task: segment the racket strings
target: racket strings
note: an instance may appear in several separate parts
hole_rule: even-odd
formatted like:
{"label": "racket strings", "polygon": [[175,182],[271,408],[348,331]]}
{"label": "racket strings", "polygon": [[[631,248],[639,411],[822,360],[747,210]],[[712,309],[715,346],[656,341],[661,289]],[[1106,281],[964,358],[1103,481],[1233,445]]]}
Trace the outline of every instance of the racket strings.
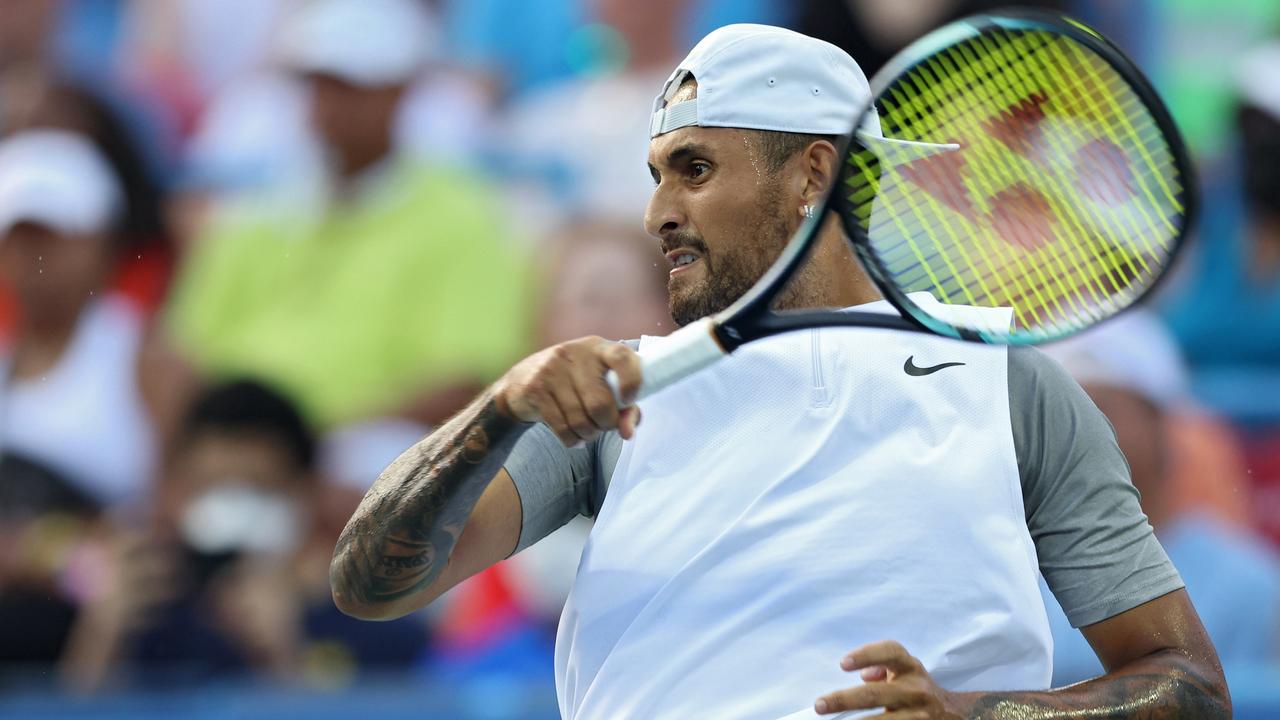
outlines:
{"label": "racket strings", "polygon": [[[1083,314],[1089,313],[1080,294],[1081,289],[1088,291],[1094,305],[1105,304],[1106,291],[1102,281],[1105,272],[1117,270],[1115,264],[1091,266],[1087,258],[1088,252],[1099,248],[1078,246],[1074,243],[1049,243],[1049,261],[1057,265],[1057,275],[1050,270],[1049,278],[1060,278],[1065,281],[1057,284],[1057,294],[1053,296],[1059,313],[1066,312],[1062,306],[1064,298],[1072,307],[1068,311]],[[1028,167],[1023,162],[1015,180],[1021,182],[1034,182],[1037,177],[1053,182],[1051,192],[1045,194],[1046,201],[1050,202],[1057,218],[1066,220],[1069,227],[1091,247],[1094,236],[1085,220],[1075,211],[1080,200],[1070,179],[1063,177],[1061,167]],[[992,86],[1001,102],[1011,106],[1020,97],[1037,97],[1041,103],[1047,103],[1060,94],[1046,88],[1030,89],[1018,73],[1005,73],[1009,82],[993,82]],[[1011,62],[1024,62],[1031,58],[1049,55],[1055,44],[1063,41],[1057,38],[1030,48],[1024,38],[1001,38],[1008,43],[996,48],[987,37],[981,36],[975,40],[992,53],[989,58],[1002,49],[1007,53],[1012,50]],[[1070,150],[1061,146],[1054,133],[1046,133],[1041,137],[1049,142],[1054,155],[1066,155]],[[1012,160],[1021,156],[1010,154],[1000,156]],[[1071,269],[1065,266],[1063,255],[1071,261]],[[1073,128],[1074,124],[1068,123],[1067,128]],[[1039,273],[1041,280],[1045,273]]]}
{"label": "racket strings", "polygon": [[[936,86],[938,75],[948,78],[953,78],[953,70],[949,69],[945,71],[940,67],[929,68],[932,75],[921,82],[911,77],[915,90],[930,89]],[[966,100],[975,97],[974,92],[956,94],[953,88],[947,88],[957,95],[963,106],[960,116],[964,118],[972,119],[977,113]],[[1003,245],[999,243],[986,243],[984,257],[988,258],[994,255],[1000,255],[1002,262],[1008,262],[1010,258],[1007,252],[1002,250]],[[1038,297],[1038,305],[1047,306],[1049,302],[1040,291],[1040,288],[1045,286],[1046,282],[1039,282],[1030,286]],[[1019,266],[1018,270],[1024,274],[1028,274],[1028,268],[1022,264],[1019,258],[1013,256],[1013,262]],[[1014,300],[1013,304],[1015,308],[1024,312],[1027,310],[1027,303]],[[925,113],[918,113],[914,119],[917,121],[932,117]],[[979,189],[985,194],[994,194],[993,190],[988,186]],[[980,133],[980,129],[969,128],[969,135]],[[1010,294],[1007,288],[1003,294],[1007,302],[1011,298]],[[994,74],[989,71],[985,71],[981,74],[989,78]],[[978,179],[981,184],[986,185],[984,177],[979,175]],[[981,234],[977,237],[990,239],[990,234]],[[985,209],[979,205],[979,211]],[[1043,273],[1039,280],[1044,280]],[[956,62],[962,61],[956,58]],[[1015,177],[1018,173],[1012,173]],[[919,75],[924,75],[922,71]]]}
{"label": "racket strings", "polygon": [[[1059,314],[1063,309],[1057,297],[1051,294],[1047,295],[1041,290],[1049,286],[1050,276],[1046,276],[1042,269],[1033,265],[1029,267],[1018,254],[1011,252],[1006,244],[997,240],[992,232],[978,234],[979,238],[986,239],[984,256],[998,256],[1001,263],[1012,262],[1020,276],[1035,279],[1033,283],[1021,289],[1031,289],[1030,298],[1021,293],[1012,300],[1014,309],[1021,315],[1032,315],[1022,321],[1041,322],[1041,312],[1056,303]],[[992,84],[998,76],[992,67],[974,63],[971,56],[963,55],[963,48],[951,49],[962,57],[952,56],[951,75],[943,71],[940,61],[937,67],[923,69],[931,76],[924,79],[923,88],[933,88],[940,75],[952,80],[952,94],[961,106],[960,118],[966,121],[968,135],[981,135],[985,131],[976,125],[983,112],[976,100],[986,96],[964,86],[956,88],[955,77],[963,77],[953,72],[957,64],[968,63],[968,67],[978,67],[985,84]],[[975,174],[975,178],[980,185],[979,194],[991,197],[996,195],[995,183],[1012,184],[1023,179],[1024,173],[1011,166],[1009,156],[997,155],[1000,166],[994,168],[997,176],[992,183],[984,173]],[[978,212],[991,213],[991,208],[983,206],[980,197],[977,201]],[[1014,297],[1010,288],[1003,286],[1005,298]],[[992,279],[999,278],[995,268],[990,267]],[[916,89],[920,89],[922,84],[911,78]],[[1014,107],[1006,98],[1005,104]]]}
{"label": "racket strings", "polygon": [[[1001,88],[1005,94],[1003,101],[1007,104],[1009,100],[1008,94],[1013,88],[1009,85],[1006,85]],[[1071,197],[1069,202],[1064,204],[1066,208],[1073,208],[1078,201],[1079,203],[1079,198],[1075,197]],[[1111,279],[1113,282],[1113,287],[1116,280],[1114,269],[1111,273]],[[1095,288],[1097,284],[1091,283],[1087,287]],[[984,45],[990,48],[991,42],[984,42]],[[1019,88],[1024,94],[1028,92],[1025,88]],[[1052,133],[1047,136],[1052,140],[1054,136]],[[986,75],[990,76],[994,75],[994,73],[987,72]],[[1126,275],[1132,276],[1133,272],[1127,272]],[[1062,192],[1062,188],[1058,188],[1056,192]],[[1036,54],[1044,55],[1043,50]],[[1043,99],[1046,95],[1042,93],[1040,97]],[[1097,237],[1091,233],[1088,237]],[[1059,215],[1064,215],[1059,208]],[[1114,260],[1114,252],[1110,255]],[[1021,84],[1016,82],[1011,85]],[[1115,266],[1114,261],[1112,265],[1113,269]],[[1132,228],[1130,228],[1128,232],[1132,232]],[[1025,55],[1025,45],[1023,49]],[[1053,93],[1053,95],[1058,95],[1058,93]],[[1069,215],[1073,217],[1074,213]],[[1060,148],[1057,152],[1061,152]],[[1102,256],[1107,258],[1107,255]],[[1140,261],[1142,259],[1139,255]],[[985,37],[983,40],[987,40]]]}
{"label": "racket strings", "polygon": [[1158,274],[1173,249],[1185,211],[1175,159],[1159,126],[1126,80],[1102,57],[1067,37],[1048,32],[998,30],[961,41],[912,67],[881,94],[884,135],[902,139],[962,145],[953,155],[935,150],[854,147],[845,179],[848,204],[886,272],[906,291],[927,290],[944,303],[1012,307],[1016,329],[1032,334],[1059,334],[1118,311]]}
{"label": "racket strings", "polygon": [[[1057,264],[1057,268],[1049,268],[1052,274],[1048,274],[1037,266],[1033,274],[1035,282],[1032,286],[1043,310],[1053,309],[1059,314],[1064,314],[1063,299],[1072,304],[1070,312],[1081,312],[1082,308],[1066,283],[1056,283],[1057,293],[1050,294],[1048,301],[1038,289],[1056,286],[1050,280],[1056,278],[1075,279],[1074,285],[1091,289],[1097,287],[1097,275],[1080,277],[1078,256],[1072,258],[1074,268],[1070,270],[1065,267],[1063,257],[1057,253],[1050,253],[1047,261]],[[995,166],[998,175],[1004,173],[1004,178],[997,177],[996,182],[1008,183],[1033,181],[1040,172],[1040,168],[1027,168],[1025,163],[1014,163],[1021,156],[1010,153],[1002,153],[992,156],[1001,162]],[[1037,97],[1034,91],[1028,90],[1015,75],[1012,82],[1002,82],[986,81],[986,88],[995,92],[997,100],[1006,107],[1017,107],[1015,100],[1019,97]],[[999,66],[992,62],[992,54],[978,59],[963,46],[952,51],[952,58],[959,54],[972,66],[982,67],[985,71],[979,77],[997,79],[1005,78],[999,71]],[[1058,185],[1045,198],[1070,198],[1065,202],[1059,202],[1055,210],[1059,217],[1065,217],[1079,225],[1074,212],[1070,211],[1078,199],[1070,197],[1070,186]],[[970,91],[960,95],[973,97],[981,94]],[[1043,43],[1032,51],[1042,52],[1047,43]],[[1039,92],[1038,98],[1041,102],[1049,93]],[[1028,278],[1025,267],[1020,267],[1023,278]],[[970,108],[966,114],[978,112],[979,108]],[[1012,95],[1015,90],[1022,92],[1021,96]],[[1016,48],[1025,54],[1026,48]],[[991,44],[983,43],[989,51]],[[984,175],[978,174],[979,181]],[[1014,61],[1022,59],[1015,56]]]}

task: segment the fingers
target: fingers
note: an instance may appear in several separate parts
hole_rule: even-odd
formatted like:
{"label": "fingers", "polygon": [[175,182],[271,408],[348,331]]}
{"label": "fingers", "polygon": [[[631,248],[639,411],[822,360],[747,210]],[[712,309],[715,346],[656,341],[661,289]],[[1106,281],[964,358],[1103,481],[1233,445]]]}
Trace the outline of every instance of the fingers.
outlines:
{"label": "fingers", "polygon": [[173,552],[159,544],[153,537],[143,533],[124,532],[116,540],[115,554],[112,559],[112,579],[108,596],[101,604],[120,626],[131,629],[145,626],[158,608],[174,600],[182,590],[179,574],[178,560]]}
{"label": "fingers", "polygon": [[877,708],[885,708],[887,712],[877,717],[896,718],[915,717],[918,709],[932,701],[932,682],[919,660],[909,654],[901,644],[893,641],[882,641],[865,645],[851,652],[841,660],[841,668],[847,671],[860,670],[864,684],[822,696],[815,703],[815,710],[818,714]]}
{"label": "fingers", "polygon": [[619,343],[611,343],[601,351],[600,358],[607,368],[617,374],[621,399],[624,405],[629,406],[633,403],[643,381],[640,358],[638,354],[625,344]]}
{"label": "fingers", "polygon": [[526,422],[543,421],[567,447],[589,441],[602,432],[616,428],[624,439],[632,438],[640,417],[637,410],[619,410],[616,398],[603,377],[611,369],[618,375],[623,399],[632,400],[639,388],[641,371],[638,355],[626,345],[592,337],[560,344],[527,358],[508,372],[495,386],[494,399],[499,411]]}
{"label": "fingers", "polygon": [[620,414],[618,430],[620,435],[624,440],[628,440],[634,437],[635,432],[640,422],[641,412],[637,406],[632,406],[623,410]]}
{"label": "fingers", "polygon": [[836,712],[882,708],[887,710],[906,709],[922,705],[927,699],[917,688],[910,684],[891,682],[869,683],[824,695],[815,702],[815,711],[821,714]]}
{"label": "fingers", "polygon": [[913,672],[919,672],[923,670],[921,663],[907,652],[900,643],[893,641],[881,641],[865,645],[849,653],[841,662],[842,669],[849,671],[871,668],[877,666],[887,669],[891,676]]}
{"label": "fingers", "polygon": [[601,430],[590,418],[572,379],[569,379],[552,385],[549,389],[550,394],[563,415],[566,427],[551,426],[562,441],[569,440],[565,445],[570,446],[591,440]]}
{"label": "fingers", "polygon": [[569,365],[573,386],[585,415],[593,425],[593,434],[618,427],[619,420],[619,409],[615,399],[604,378],[607,367],[604,358],[617,343],[612,343],[598,348],[592,353],[580,359],[574,358]]}

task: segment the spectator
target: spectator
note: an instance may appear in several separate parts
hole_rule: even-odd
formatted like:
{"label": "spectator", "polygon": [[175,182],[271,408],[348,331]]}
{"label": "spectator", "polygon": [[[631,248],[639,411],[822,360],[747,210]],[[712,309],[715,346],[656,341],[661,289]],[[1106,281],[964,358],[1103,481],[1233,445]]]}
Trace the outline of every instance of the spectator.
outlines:
{"label": "spectator", "polygon": [[311,95],[311,118],[330,158],[331,184],[318,207],[285,202],[267,212],[217,223],[186,262],[177,286],[169,325],[183,350],[203,372],[218,378],[247,372],[290,390],[309,418],[325,428],[382,414],[404,414],[432,424],[446,417],[525,346],[525,283],[518,259],[494,213],[494,194],[463,169],[424,165],[397,152],[393,142],[395,120],[403,95],[425,62],[424,17],[412,0],[319,0],[288,21],[282,44],[285,63],[306,79]]}
{"label": "spectator", "polygon": [[197,0],[134,0],[126,5],[122,26],[122,63],[130,74],[149,82],[179,84],[198,98],[208,98],[261,66],[270,53],[272,38],[288,14],[307,0],[223,0],[213,3]]}
{"label": "spectator", "polygon": [[1280,321],[1280,71],[1280,42],[1254,50],[1237,69],[1240,97],[1237,114],[1245,221],[1244,227],[1225,235],[1207,235],[1193,247],[1195,267],[1168,307],[1170,323],[1192,366],[1196,394],[1205,402],[1240,421],[1259,424],[1280,423]]}
{"label": "spectator", "polygon": [[138,142],[144,127],[149,130],[146,112],[138,107],[84,86],[34,69],[12,71],[4,75],[0,90],[0,131],[7,134],[29,129],[59,129],[82,135],[91,141],[108,162],[123,194],[122,216],[117,229],[122,252],[111,272],[110,283],[150,311],[159,304],[166,287],[170,266],[167,231],[163,217],[164,194],[157,179],[156,165],[159,147]]}
{"label": "spectator", "polygon": [[[1185,369],[1170,334],[1152,316],[1133,313],[1078,337],[1045,348],[1073,375],[1115,427],[1118,442],[1129,463],[1135,488],[1141,493],[1143,508],[1170,558],[1177,567],[1231,679],[1232,668],[1271,662],[1280,657],[1280,558],[1246,527],[1229,525],[1207,508],[1175,513],[1180,502],[1170,481],[1177,469],[1169,467],[1169,459],[1179,457],[1170,444],[1170,425],[1176,423],[1186,386]],[[1081,634],[1071,629],[1059,606],[1041,583],[1054,636],[1054,687],[1103,674],[1096,657]]]}
{"label": "spectator", "polygon": [[[931,0],[916,2],[901,2],[897,0],[848,0],[844,2],[829,2],[825,0],[803,0],[795,4],[794,30],[828,41],[849,52],[870,78],[884,63],[907,44],[942,24],[971,14],[1008,7],[1004,0]],[[1020,4],[1061,10],[1067,3],[1062,0],[1039,0]]]}
{"label": "spectator", "polygon": [[70,582],[78,548],[91,544],[101,531],[100,505],[63,476],[41,464],[7,451],[0,459],[0,683],[25,682],[37,677],[56,661],[65,644],[77,613],[78,600],[76,582]]}
{"label": "spectator", "polygon": [[[582,73],[595,71],[601,50],[610,55],[610,30],[591,23],[595,0],[542,0],[532,3],[522,0],[441,0],[441,7],[452,58],[472,71],[489,76],[493,94],[514,97]],[[732,23],[753,22],[779,24],[788,16],[785,0],[693,0],[690,16],[682,18],[683,36],[677,39],[681,45],[691,44],[715,28]]]}
{"label": "spectator", "polygon": [[55,470],[98,503],[113,504],[137,498],[151,477],[155,438],[146,398],[157,376],[144,368],[144,323],[135,305],[106,289],[121,238],[122,191],[107,161],[85,137],[58,130],[29,130],[0,141],[0,271],[17,298],[19,317],[13,340],[0,349],[0,449],[20,453]]}
{"label": "spectator", "polygon": [[666,284],[670,262],[659,252],[657,242],[638,227],[605,220],[580,220],[559,231],[552,242],[544,268],[545,295],[539,328],[539,347],[546,347],[586,335],[595,335],[620,340],[637,338],[641,335],[666,335],[673,327],[666,301]]}
{"label": "spectator", "polygon": [[122,530],[108,558],[105,582],[79,624],[64,662],[70,678],[81,689],[99,689],[123,668],[146,670],[145,681],[193,682],[254,672],[285,680],[332,680],[354,668],[408,667],[427,646],[424,625],[412,618],[372,629],[340,614],[329,599],[327,562],[336,534],[317,521],[327,493],[314,471],[315,437],[289,400],[258,383],[239,381],[209,389],[191,407],[170,454],[167,476],[158,499],[158,526],[150,531]]}
{"label": "spectator", "polygon": [[[1278,41],[1250,51],[1236,69],[1239,182],[1205,182],[1208,209],[1203,236],[1192,247],[1191,262],[1165,307],[1169,322],[1191,364],[1196,397],[1247,430],[1246,455],[1252,475],[1252,506],[1258,527],[1280,548],[1280,340],[1280,204],[1280,45]],[[1222,222],[1222,218],[1241,215],[1244,223]]]}
{"label": "spectator", "polygon": [[560,215],[533,219],[553,225],[566,216],[585,214],[628,220],[640,216],[652,190],[652,180],[646,166],[653,88],[660,86],[685,49],[680,33],[690,0],[654,0],[645,4],[618,0],[594,0],[590,5],[597,20],[615,32],[612,62],[604,62],[592,72],[531,93],[511,106],[502,139],[511,171],[534,182],[519,189],[542,205],[553,202]]}

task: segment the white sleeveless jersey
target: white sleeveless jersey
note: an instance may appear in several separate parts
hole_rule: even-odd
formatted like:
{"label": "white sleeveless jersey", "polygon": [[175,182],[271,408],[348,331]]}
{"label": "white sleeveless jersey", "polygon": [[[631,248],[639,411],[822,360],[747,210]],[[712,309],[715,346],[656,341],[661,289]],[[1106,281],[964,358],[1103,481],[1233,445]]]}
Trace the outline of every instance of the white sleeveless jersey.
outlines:
{"label": "white sleeveless jersey", "polygon": [[[56,365],[45,377],[0,384],[0,443],[5,449],[16,451],[66,474],[76,486],[106,505],[136,499],[150,483],[155,449],[154,431],[137,384],[137,358],[143,335],[143,319],[125,299],[109,297],[89,303],[82,312],[71,341]],[[0,377],[7,377],[10,358],[0,352]]]}
{"label": "white sleeveless jersey", "polygon": [[[644,419],[636,438],[625,445],[586,548],[561,621],[556,651],[556,672],[562,716],[574,720],[686,718],[777,718],[806,711],[818,696],[860,682],[837,666],[844,654],[867,642],[895,639],[921,660],[940,686],[956,691],[1047,688],[1051,672],[1051,639],[1037,584],[1037,560],[1026,525],[1009,415],[1006,350],[920,334],[866,329],[826,329],[791,333],[746,345],[728,359],[640,403]],[[921,376],[905,372],[909,358],[914,368],[962,362]],[[882,301],[858,309],[890,312]],[[664,340],[645,337],[642,349]]]}

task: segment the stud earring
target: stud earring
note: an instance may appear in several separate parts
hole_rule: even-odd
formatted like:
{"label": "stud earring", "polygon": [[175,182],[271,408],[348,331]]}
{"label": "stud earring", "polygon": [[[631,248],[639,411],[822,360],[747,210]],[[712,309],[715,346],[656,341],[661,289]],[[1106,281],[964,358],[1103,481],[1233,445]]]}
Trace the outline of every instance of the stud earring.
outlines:
{"label": "stud earring", "polygon": [[806,219],[812,219],[815,213],[814,206],[810,204],[806,204],[803,208],[803,214]]}

